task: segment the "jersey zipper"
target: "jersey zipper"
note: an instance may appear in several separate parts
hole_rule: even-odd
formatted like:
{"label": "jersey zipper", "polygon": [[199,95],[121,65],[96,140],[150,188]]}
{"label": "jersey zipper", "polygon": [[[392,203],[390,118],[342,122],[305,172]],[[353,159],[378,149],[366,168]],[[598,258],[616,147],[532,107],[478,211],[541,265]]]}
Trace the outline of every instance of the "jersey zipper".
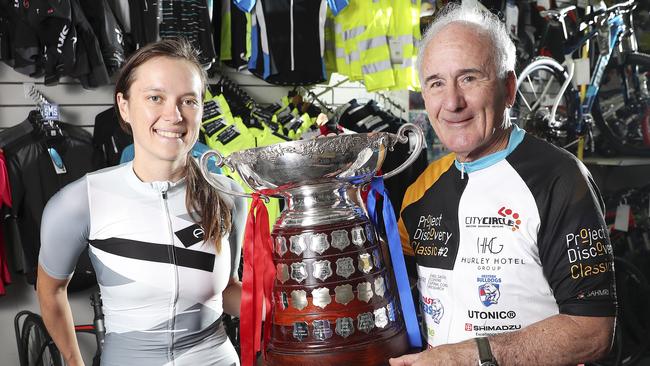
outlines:
{"label": "jersey zipper", "polygon": [[168,248],[168,252],[174,274],[174,291],[173,300],[170,307],[170,313],[168,326],[170,333],[170,342],[168,354],[172,365],[174,365],[174,352],[175,330],[175,318],[176,306],[179,295],[179,282],[178,269],[176,265],[176,259],[174,241],[174,236],[168,204],[168,198],[169,182],[164,182],[161,188],[161,198],[170,237],[170,242]]}
{"label": "jersey zipper", "polygon": [[461,166],[461,180],[465,179],[464,178],[465,172],[465,164],[463,162],[459,162]]}

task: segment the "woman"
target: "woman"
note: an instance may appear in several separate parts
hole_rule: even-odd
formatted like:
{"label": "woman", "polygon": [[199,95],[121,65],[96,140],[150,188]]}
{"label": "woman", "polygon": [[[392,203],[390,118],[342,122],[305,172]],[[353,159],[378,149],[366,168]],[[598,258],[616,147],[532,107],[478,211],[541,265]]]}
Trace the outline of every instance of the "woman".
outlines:
{"label": "woman", "polygon": [[[242,285],[236,276],[245,221],[245,200],[221,196],[204,181],[196,162],[191,157],[191,149],[198,137],[206,79],[192,47],[185,40],[165,40],[142,47],[125,64],[116,83],[115,100],[122,127],[134,137],[135,156],[133,162],[92,173],[67,186],[49,201],[43,215],[37,291],[45,324],[69,366],[83,364],[75,336],[66,288],[80,252],[87,246],[97,275],[103,300],[107,331],[101,365],[239,365],[238,357],[219,320],[223,312],[238,316]],[[241,187],[227,178],[217,176],[224,186],[241,192]]]}

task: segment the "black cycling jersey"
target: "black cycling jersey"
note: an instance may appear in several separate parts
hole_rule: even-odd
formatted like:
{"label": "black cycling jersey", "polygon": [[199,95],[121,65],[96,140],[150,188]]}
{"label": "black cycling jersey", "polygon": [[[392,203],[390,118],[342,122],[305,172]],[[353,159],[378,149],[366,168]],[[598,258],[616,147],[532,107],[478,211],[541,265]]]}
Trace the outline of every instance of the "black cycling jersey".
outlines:
{"label": "black cycling jersey", "polygon": [[116,19],[111,8],[106,0],[89,2],[85,1],[80,3],[84,13],[95,34],[100,46],[103,59],[110,76],[121,67],[125,60],[125,54],[123,44],[123,31]]}
{"label": "black cycling jersey", "polygon": [[205,0],[159,0],[162,7],[162,21],[160,24],[160,37],[164,39],[166,38],[182,36],[186,38],[196,49],[200,51],[199,58],[200,63],[206,68],[209,68],[216,58],[212,36],[209,11]]}
{"label": "black cycling jersey", "polygon": [[470,338],[517,330],[559,313],[580,316],[615,316],[616,306],[612,250],[603,215],[604,209],[600,195],[586,167],[572,155],[514,127],[506,149],[469,163],[459,163],[451,154],[431,164],[406,193],[399,223],[404,252],[416,256],[420,301],[430,346],[458,342]]}

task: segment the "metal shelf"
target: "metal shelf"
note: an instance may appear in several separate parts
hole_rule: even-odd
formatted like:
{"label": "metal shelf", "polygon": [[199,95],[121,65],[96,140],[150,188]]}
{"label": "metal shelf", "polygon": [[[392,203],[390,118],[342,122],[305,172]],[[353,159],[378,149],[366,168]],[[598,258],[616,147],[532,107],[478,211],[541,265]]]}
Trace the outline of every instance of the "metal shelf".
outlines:
{"label": "metal shelf", "polygon": [[589,164],[605,166],[635,166],[650,165],[650,157],[635,157],[631,156],[611,157],[604,157],[590,156],[583,159],[584,164]]}

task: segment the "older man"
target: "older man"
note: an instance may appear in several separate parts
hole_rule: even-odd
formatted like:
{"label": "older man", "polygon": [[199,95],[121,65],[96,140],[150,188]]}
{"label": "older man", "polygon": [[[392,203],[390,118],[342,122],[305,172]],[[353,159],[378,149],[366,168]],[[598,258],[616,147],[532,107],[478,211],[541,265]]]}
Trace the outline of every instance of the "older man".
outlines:
{"label": "older man", "polygon": [[432,126],[444,145],[453,153],[432,164],[406,192],[399,222],[404,251],[415,256],[418,273],[418,285],[429,349],[418,354],[407,355],[390,361],[391,365],[489,365],[568,365],[599,359],[607,353],[611,345],[616,307],[611,247],[603,217],[602,199],[587,169],[570,154],[530,135],[510,123],[507,113],[515,98],[516,80],[514,73],[515,49],[502,24],[491,14],[459,6],[450,6],[442,11],[424,36],[418,60],[424,101]]}

